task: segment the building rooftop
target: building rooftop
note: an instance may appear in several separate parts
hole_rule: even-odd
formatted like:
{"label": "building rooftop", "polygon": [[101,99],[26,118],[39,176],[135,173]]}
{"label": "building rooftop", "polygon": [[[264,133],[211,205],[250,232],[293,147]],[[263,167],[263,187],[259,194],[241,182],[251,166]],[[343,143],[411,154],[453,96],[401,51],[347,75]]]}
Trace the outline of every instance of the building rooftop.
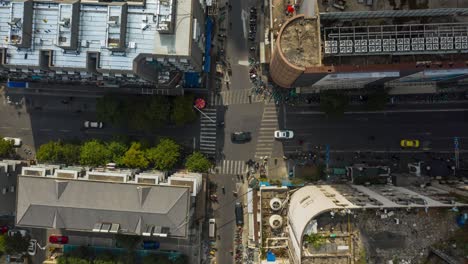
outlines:
{"label": "building rooftop", "polygon": [[[76,1],[64,2],[34,2],[34,6],[24,4],[32,1],[18,2],[3,1],[0,5],[0,48],[6,48],[5,65],[13,67],[31,67],[21,70],[26,72],[35,70],[40,73],[39,69],[46,67],[63,69],[55,73],[71,80],[75,74],[85,76],[90,73],[86,69],[90,68],[90,57],[99,52],[96,63],[98,68],[105,71],[119,71],[132,77],[132,71],[135,58],[141,54],[155,54],[163,56],[175,55],[180,56],[189,56],[191,52],[192,32],[191,20],[192,0],[172,0],[147,0],[144,6],[130,5],[125,2],[99,2],[99,6],[93,1],[80,2]],[[25,42],[30,38],[31,45],[18,46],[19,39]],[[32,21],[27,21],[28,17],[33,17]],[[27,26],[32,27],[29,34]]]}
{"label": "building rooftop", "polygon": [[297,66],[304,67],[308,67],[321,64],[320,51],[320,43],[318,25],[317,19],[301,17],[299,17],[287,23],[282,31],[280,41],[282,52],[289,62]]}
{"label": "building rooftop", "polygon": [[121,231],[142,235],[150,229],[164,228],[170,236],[181,237],[187,237],[188,221],[190,205],[190,195],[189,188],[176,186],[131,184],[112,182],[103,182],[84,180],[63,179],[29,176],[19,176],[18,183],[17,217],[16,224],[24,226],[32,226],[46,228],[61,228],[85,231],[92,231],[96,224],[103,223],[119,224]]}

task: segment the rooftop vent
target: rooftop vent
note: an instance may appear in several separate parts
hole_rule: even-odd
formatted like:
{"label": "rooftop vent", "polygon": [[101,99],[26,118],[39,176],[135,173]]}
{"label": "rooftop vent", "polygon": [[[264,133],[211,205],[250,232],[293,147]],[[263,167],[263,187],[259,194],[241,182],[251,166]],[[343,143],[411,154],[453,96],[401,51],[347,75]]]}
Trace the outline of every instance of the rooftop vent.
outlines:
{"label": "rooftop vent", "polygon": [[274,198],[270,200],[270,206],[272,210],[277,211],[281,209],[282,207],[282,201],[278,198]]}
{"label": "rooftop vent", "polygon": [[272,229],[277,229],[281,228],[283,224],[283,220],[281,216],[274,214],[276,215],[272,215],[269,219],[269,223]]}

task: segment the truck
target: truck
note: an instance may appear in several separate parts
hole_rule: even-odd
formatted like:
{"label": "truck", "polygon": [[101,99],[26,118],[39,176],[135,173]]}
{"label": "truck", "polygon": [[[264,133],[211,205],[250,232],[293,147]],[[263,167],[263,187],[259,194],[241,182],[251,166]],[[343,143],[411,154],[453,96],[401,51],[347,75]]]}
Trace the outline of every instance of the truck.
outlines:
{"label": "truck", "polygon": [[216,222],[214,218],[210,219],[209,220],[209,238],[215,238],[216,234]]}

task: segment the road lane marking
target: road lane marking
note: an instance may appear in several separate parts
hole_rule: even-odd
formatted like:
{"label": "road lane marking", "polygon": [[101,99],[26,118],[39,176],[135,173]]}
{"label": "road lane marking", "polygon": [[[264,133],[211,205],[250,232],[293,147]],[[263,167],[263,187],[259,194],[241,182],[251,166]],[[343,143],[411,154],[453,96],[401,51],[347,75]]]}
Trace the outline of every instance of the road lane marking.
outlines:
{"label": "road lane marking", "polygon": [[40,131],[47,132],[53,131],[50,129],[40,129]]}
{"label": "road lane marking", "polygon": [[7,127],[3,126],[1,127],[0,128],[3,129],[8,129],[13,127]]}
{"label": "road lane marking", "polygon": [[28,128],[21,128],[21,130],[31,130]]}
{"label": "road lane marking", "polygon": [[66,133],[71,132],[71,130],[58,130],[61,132]]}
{"label": "road lane marking", "polygon": [[[415,113],[436,112],[467,112],[468,108],[456,108],[454,109],[407,109],[397,110],[375,111],[349,111],[343,113],[345,114],[376,114],[397,113]],[[325,113],[320,111],[289,111],[288,114],[299,114],[308,115],[306,114],[315,115],[325,115]]]}

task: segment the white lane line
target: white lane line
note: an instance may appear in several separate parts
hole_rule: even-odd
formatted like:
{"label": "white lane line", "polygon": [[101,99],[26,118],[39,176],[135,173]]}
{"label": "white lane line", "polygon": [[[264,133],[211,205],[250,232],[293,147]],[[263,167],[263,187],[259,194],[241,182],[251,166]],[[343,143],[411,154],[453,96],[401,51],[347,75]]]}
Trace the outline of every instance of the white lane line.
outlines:
{"label": "white lane line", "polygon": [[[397,110],[375,111],[352,111],[344,112],[344,114],[375,114],[396,113],[415,113],[436,112],[468,112],[468,108],[457,108],[455,109],[407,109]],[[290,114],[294,113],[295,114],[299,114],[322,115],[326,113],[319,111],[298,111],[296,112],[289,112]]]}
{"label": "white lane line", "polygon": [[47,132],[52,131],[52,129],[40,129],[40,131]]}
{"label": "white lane line", "polygon": [[8,129],[13,127],[7,127],[3,126],[1,127],[0,128],[3,129]]}

